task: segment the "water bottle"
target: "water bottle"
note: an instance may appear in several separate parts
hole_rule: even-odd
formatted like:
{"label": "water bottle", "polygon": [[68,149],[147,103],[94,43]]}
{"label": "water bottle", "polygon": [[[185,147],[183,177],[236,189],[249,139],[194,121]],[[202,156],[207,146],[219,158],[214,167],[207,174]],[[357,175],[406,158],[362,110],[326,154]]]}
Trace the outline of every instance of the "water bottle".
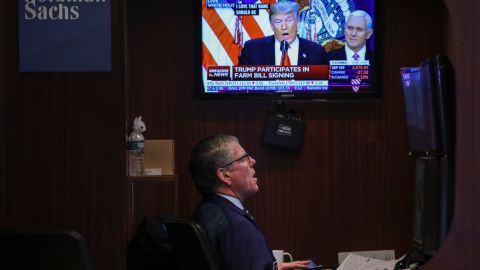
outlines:
{"label": "water bottle", "polygon": [[135,118],[132,130],[128,137],[128,160],[129,176],[140,176],[144,175],[144,137],[142,133],[146,130],[146,126],[141,120],[141,116],[136,118]]}

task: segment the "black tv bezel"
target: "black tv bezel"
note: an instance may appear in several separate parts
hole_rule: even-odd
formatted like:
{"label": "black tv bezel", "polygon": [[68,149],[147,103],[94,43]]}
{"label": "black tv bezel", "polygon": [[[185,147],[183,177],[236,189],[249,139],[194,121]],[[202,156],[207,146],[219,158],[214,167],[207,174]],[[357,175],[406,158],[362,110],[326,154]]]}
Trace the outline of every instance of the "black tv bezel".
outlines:
{"label": "black tv bezel", "polygon": [[382,68],[383,64],[382,51],[380,47],[383,34],[382,27],[377,27],[384,21],[382,17],[382,1],[378,0],[374,0],[374,44],[375,74],[371,87],[373,90],[366,93],[342,92],[331,93],[315,92],[304,93],[298,92],[274,92],[240,92],[206,93],[204,90],[202,68],[202,26],[201,22],[202,14],[202,1],[200,1],[195,8],[194,17],[194,59],[193,63],[194,73],[194,88],[195,97],[200,100],[261,100],[284,101],[313,102],[377,102],[381,101],[381,96],[382,92],[380,87],[383,76]]}

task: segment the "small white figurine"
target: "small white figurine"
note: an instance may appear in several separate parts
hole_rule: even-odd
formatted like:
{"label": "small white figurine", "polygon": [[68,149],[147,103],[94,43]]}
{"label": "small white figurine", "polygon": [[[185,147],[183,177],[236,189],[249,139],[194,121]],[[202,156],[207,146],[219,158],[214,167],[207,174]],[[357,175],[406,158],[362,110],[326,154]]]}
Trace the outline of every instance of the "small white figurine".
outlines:
{"label": "small white figurine", "polygon": [[146,127],[145,123],[141,120],[141,116],[137,117],[134,120],[132,129],[135,131],[142,133],[146,131]]}

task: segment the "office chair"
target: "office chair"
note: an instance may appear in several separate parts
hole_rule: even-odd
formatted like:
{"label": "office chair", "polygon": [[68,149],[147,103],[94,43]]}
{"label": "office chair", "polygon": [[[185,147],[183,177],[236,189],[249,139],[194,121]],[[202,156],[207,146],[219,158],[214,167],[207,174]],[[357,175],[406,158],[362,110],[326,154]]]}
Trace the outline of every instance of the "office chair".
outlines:
{"label": "office chair", "polygon": [[90,254],[85,239],[79,234],[73,231],[51,231],[47,232],[0,232],[0,257],[6,256],[0,260],[0,269],[11,270],[29,270],[34,269],[47,270],[91,270]]}
{"label": "office chair", "polygon": [[207,238],[205,233],[197,223],[189,220],[171,220],[166,222],[165,223],[169,238],[172,244],[178,268],[180,270],[202,269],[203,270],[218,270],[220,269],[218,256],[217,255],[211,246]]}

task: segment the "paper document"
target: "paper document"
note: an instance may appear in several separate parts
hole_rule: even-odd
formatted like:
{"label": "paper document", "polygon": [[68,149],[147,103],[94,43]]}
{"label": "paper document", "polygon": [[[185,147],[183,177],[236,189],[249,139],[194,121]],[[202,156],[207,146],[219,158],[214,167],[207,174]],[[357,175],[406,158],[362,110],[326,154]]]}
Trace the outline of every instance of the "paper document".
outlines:
{"label": "paper document", "polygon": [[398,260],[394,260],[386,261],[377,259],[369,258],[350,253],[344,260],[336,270],[394,270],[395,265]]}

